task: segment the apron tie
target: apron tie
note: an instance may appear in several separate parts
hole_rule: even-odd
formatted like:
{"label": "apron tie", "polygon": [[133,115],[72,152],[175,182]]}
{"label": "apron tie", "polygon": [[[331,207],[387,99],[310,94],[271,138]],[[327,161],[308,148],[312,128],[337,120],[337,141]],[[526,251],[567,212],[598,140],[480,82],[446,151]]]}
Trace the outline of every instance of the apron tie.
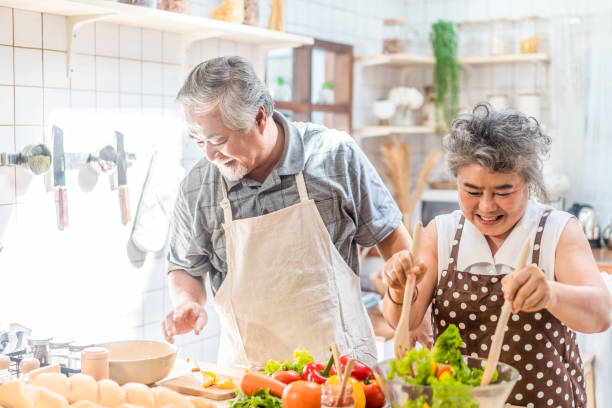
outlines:
{"label": "apron tie", "polygon": [[231,205],[228,197],[226,185],[225,187],[225,182],[222,178],[221,182],[222,190],[224,198],[220,203],[221,208],[223,209],[224,215],[224,224],[228,225],[228,224],[232,222],[233,217],[232,214]]}

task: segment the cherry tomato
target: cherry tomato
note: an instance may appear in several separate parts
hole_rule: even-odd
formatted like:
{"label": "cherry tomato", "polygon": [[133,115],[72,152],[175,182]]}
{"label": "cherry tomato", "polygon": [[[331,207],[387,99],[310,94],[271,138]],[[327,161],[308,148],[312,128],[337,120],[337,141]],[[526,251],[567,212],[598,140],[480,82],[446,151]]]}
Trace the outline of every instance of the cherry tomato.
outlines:
{"label": "cherry tomato", "polygon": [[321,386],[318,384],[310,381],[298,380],[286,386],[283,392],[282,399],[283,408],[321,408]]}
{"label": "cherry tomato", "polygon": [[279,370],[275,372],[274,372],[272,376],[272,378],[276,379],[286,384],[289,384],[296,381],[301,380],[301,377],[296,371],[292,370]]}

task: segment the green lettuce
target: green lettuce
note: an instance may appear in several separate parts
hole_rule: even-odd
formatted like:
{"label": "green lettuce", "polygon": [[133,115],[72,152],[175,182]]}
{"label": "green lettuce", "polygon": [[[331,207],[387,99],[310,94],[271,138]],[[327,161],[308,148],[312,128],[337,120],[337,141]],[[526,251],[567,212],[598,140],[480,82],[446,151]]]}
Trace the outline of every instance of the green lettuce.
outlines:
{"label": "green lettuce", "polygon": [[309,353],[306,349],[298,349],[300,348],[294,350],[293,356],[294,360],[293,363],[287,360],[282,363],[272,359],[267,362],[264,368],[265,374],[270,376],[275,372],[279,370],[293,370],[301,374],[305,365],[309,363],[314,361],[313,355]]}

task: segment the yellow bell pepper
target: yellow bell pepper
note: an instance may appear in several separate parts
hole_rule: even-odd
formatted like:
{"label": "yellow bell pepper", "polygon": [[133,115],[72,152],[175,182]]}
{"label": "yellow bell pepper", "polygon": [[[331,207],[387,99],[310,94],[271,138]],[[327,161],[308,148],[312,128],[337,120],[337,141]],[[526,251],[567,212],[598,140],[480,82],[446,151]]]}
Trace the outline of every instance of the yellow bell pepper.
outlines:
{"label": "yellow bell pepper", "polygon": [[217,376],[210,372],[204,372],[206,373],[202,373],[202,387],[206,388],[216,383],[217,381]]}
{"label": "yellow bell pepper", "polygon": [[[365,393],[361,384],[359,381],[351,377],[349,380],[348,384],[352,385],[353,389],[354,408],[365,408],[366,400]],[[326,384],[338,385],[340,383],[337,375],[332,375],[334,376],[330,376],[326,382]]]}
{"label": "yellow bell pepper", "polygon": [[220,380],[217,384],[216,383],[217,387],[224,389],[231,389],[235,388],[235,385],[232,379],[230,378],[226,378],[228,379]]}

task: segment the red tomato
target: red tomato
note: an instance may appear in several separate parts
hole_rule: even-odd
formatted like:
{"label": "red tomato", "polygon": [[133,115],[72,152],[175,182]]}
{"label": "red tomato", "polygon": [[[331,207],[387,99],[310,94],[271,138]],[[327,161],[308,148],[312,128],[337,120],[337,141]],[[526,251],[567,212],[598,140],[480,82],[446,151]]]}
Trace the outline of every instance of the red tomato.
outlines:
{"label": "red tomato", "polygon": [[316,383],[308,381],[299,380],[287,385],[283,392],[282,399],[283,408],[321,408],[321,386]]}
{"label": "red tomato", "polygon": [[366,408],[382,408],[385,402],[385,397],[380,387],[376,381],[372,381],[368,384],[363,384],[363,388],[365,393],[366,401]]}
{"label": "red tomato", "polygon": [[301,377],[296,371],[292,370],[279,370],[275,372],[274,372],[272,376],[272,378],[273,378],[282,382],[286,384],[289,384],[296,381],[301,380]]}

